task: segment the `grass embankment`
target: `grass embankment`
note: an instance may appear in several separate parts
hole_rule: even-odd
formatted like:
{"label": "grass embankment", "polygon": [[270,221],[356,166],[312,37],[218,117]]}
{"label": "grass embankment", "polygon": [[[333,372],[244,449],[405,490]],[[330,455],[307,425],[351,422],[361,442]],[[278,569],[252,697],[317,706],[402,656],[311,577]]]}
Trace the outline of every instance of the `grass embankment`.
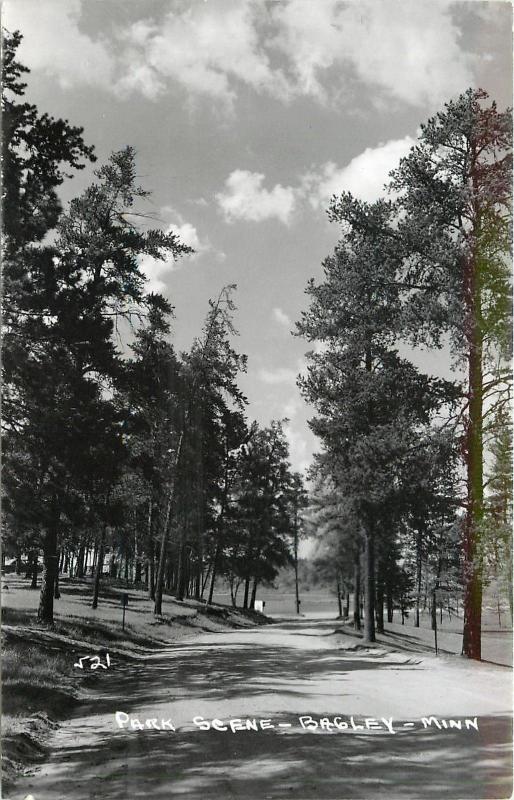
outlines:
{"label": "grass embankment", "polygon": [[[9,789],[17,775],[29,766],[34,766],[46,759],[49,734],[79,703],[93,698],[95,686],[103,670],[91,671],[87,662],[83,670],[74,666],[79,657],[99,655],[105,664],[105,655],[109,652],[114,669],[140,655],[206,631],[215,632],[231,627],[246,627],[267,622],[267,618],[255,612],[241,612],[218,604],[206,608],[204,603],[191,600],[179,602],[168,596],[164,598],[163,615],[156,619],[153,614],[153,603],[142,589],[127,588],[118,582],[104,583],[98,609],[91,609],[91,582],[63,579],[60,586],[61,596],[55,603],[55,625],[49,628],[38,625],[36,618],[39,592],[30,589],[27,581],[13,574],[2,577],[2,768],[4,789]],[[124,631],[121,624],[121,595],[128,591],[129,600]]]}
{"label": "grass embankment", "polygon": [[24,639],[18,639],[4,632],[2,639],[2,782],[4,790],[11,787],[17,774],[30,765],[35,765],[44,760],[47,752],[46,741],[51,730],[57,727],[57,722],[79,702],[80,692],[80,678],[72,673],[73,658],[71,653],[53,652],[41,642],[31,644]]}

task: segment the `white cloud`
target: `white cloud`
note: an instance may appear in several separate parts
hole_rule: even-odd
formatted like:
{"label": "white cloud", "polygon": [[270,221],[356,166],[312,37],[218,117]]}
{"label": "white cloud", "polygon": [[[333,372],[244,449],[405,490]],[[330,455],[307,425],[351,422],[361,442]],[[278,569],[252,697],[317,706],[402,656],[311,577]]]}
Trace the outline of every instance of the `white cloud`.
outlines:
{"label": "white cloud", "polygon": [[[162,93],[163,79],[175,81],[192,94],[207,95],[230,104],[236,96],[236,83],[241,82],[259,91],[265,90],[275,95],[285,91],[280,74],[271,69],[267,55],[260,44],[256,24],[257,6],[248,0],[217,0],[216,3],[187,3],[168,12],[157,28],[139,20],[124,34],[134,51],[139,47],[139,58],[132,55],[132,64],[126,60],[127,72],[123,79],[123,88],[146,88],[147,97]],[[143,61],[147,67],[142,84],[140,75]]]}
{"label": "white cloud", "polygon": [[307,366],[306,362],[302,357],[296,361],[295,368],[285,367],[280,367],[272,369],[265,368],[261,368],[258,373],[259,379],[265,383],[270,384],[296,384],[296,380],[299,375],[305,373]]}
{"label": "white cloud", "polygon": [[144,289],[149,293],[165,293],[167,288],[164,277],[176,269],[176,264],[172,261],[161,261],[148,255],[139,256],[139,267],[145,276],[147,281]]}
{"label": "white cloud", "polygon": [[275,218],[287,224],[290,220],[296,205],[295,190],[291,187],[284,187],[277,183],[270,191],[262,187],[265,175],[237,169],[230,174],[225,183],[225,191],[216,194],[216,199],[227,221],[231,222],[235,220],[260,221]]}
{"label": "white cloud", "polygon": [[3,24],[11,31],[19,29],[24,37],[19,53],[20,61],[33,70],[38,70],[56,79],[62,88],[69,88],[79,84],[102,85],[108,88],[112,85],[112,77],[115,65],[114,59],[105,41],[94,40],[80,31],[78,25],[81,14],[81,0],[11,0],[4,4]]}
{"label": "white cloud", "polygon": [[292,322],[288,315],[279,307],[275,307],[272,311],[272,315],[274,320],[282,326],[286,328],[291,329],[292,325]]}
{"label": "white cloud", "polygon": [[384,186],[388,181],[389,172],[398,165],[400,158],[406,155],[414,144],[414,139],[407,136],[399,140],[392,140],[375,148],[368,148],[354,158],[345,167],[339,167],[332,162],[327,162],[319,170],[306,174],[302,180],[305,193],[313,207],[325,206],[332,196],[340,194],[344,191],[349,191],[355,196],[367,202],[373,202],[385,194]]}
{"label": "white cloud", "polygon": [[209,249],[209,244],[200,240],[198,233],[195,227],[190,223],[185,222],[179,225],[170,225],[166,232],[175,234],[179,239],[181,243],[193,248],[195,252],[193,255],[197,255]]}
{"label": "white cloud", "polygon": [[301,402],[298,396],[294,396],[283,406],[283,412],[282,417],[292,420],[296,415],[301,406]]}
{"label": "white cloud", "polygon": [[460,33],[451,18],[451,3],[434,0],[382,0],[378,3],[374,0],[341,3],[336,0],[290,0],[290,2],[272,4],[272,13],[279,30],[271,41],[287,57],[297,93],[312,95],[323,101],[327,98],[328,69],[339,67],[341,75],[348,79],[348,72],[340,69],[345,66],[350,68],[359,80],[409,104],[438,104],[472,84],[469,56],[460,48]]}
{"label": "white cloud", "polygon": [[[166,225],[165,232],[175,234],[179,239],[181,243],[193,248],[195,252],[183,257],[190,261],[197,259],[205,252],[212,250],[210,243],[201,239],[194,225],[185,221],[181,215],[171,207],[167,206],[161,209],[160,218],[173,217],[177,219],[177,223],[170,223]],[[164,278],[179,267],[181,260],[177,262],[171,260],[163,261],[144,254],[139,259],[139,265],[147,279],[146,291],[164,293],[167,287]]]}
{"label": "white cloud", "polygon": [[87,83],[122,96],[133,93],[155,100],[163,96],[173,84],[182,88],[190,98],[209,97],[216,101],[216,107],[231,107],[242,85],[286,102],[298,96],[308,96],[322,102],[333,102],[343,94],[362,90],[359,83],[373,88],[375,102],[388,102],[392,98],[410,104],[435,106],[471,85],[473,57],[461,48],[460,30],[451,17],[458,13],[458,5],[442,0],[362,0],[344,3],[337,0],[292,0],[267,4],[254,0],[218,0],[208,3],[177,0],[161,16],[150,14],[108,36],[107,30],[94,39],[80,29],[84,0],[6,0],[3,21],[12,30],[19,27],[26,36],[21,58],[28,66],[45,72],[67,88]]}
{"label": "white cloud", "polygon": [[[265,175],[244,170],[234,170],[225,181],[225,191],[214,195],[227,221],[243,220],[259,222],[273,217],[288,225],[295,211],[306,201],[314,208],[325,208],[332,196],[348,191],[361,200],[372,202],[385,195],[384,185],[388,182],[390,171],[398,166],[400,159],[408,153],[415,142],[409,135],[402,139],[389,141],[374,148],[368,148],[354,158],[342,168],[333,162],[328,162],[301,176],[297,185],[284,187],[278,184],[270,191],[262,187]],[[280,308],[275,308],[272,313],[275,320],[281,324],[291,327],[291,321]]]}
{"label": "white cloud", "polygon": [[294,470],[305,472],[310,465],[311,459],[306,440],[302,434],[297,431],[292,423],[287,423],[284,427],[284,432],[289,448],[289,457]]}
{"label": "white cloud", "polygon": [[269,369],[263,368],[259,370],[258,375],[259,379],[265,383],[271,385],[286,383],[295,384],[298,372],[299,371],[288,368],[281,367],[274,369]]}

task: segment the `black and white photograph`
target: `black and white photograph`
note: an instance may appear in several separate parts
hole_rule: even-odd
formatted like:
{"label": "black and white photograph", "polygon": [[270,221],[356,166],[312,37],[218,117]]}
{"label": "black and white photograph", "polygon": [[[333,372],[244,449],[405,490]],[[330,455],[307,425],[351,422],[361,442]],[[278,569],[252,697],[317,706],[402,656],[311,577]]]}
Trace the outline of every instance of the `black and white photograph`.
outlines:
{"label": "black and white photograph", "polygon": [[501,0],[1,0],[2,107],[1,574],[1,798],[14,800],[508,800],[513,792],[512,315],[512,4]]}

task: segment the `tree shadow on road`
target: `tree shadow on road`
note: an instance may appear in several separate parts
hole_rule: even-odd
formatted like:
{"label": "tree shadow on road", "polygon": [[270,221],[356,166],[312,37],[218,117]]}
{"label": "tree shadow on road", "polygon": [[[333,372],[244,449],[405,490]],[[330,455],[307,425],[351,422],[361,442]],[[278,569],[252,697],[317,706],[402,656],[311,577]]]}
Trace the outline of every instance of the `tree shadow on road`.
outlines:
{"label": "tree shadow on road", "polygon": [[[191,731],[116,731],[90,745],[66,749],[54,765],[52,774],[34,784],[38,798],[65,797],[71,800],[91,800],[102,797],[111,800],[151,797],[160,800],[183,797],[192,800],[207,798],[284,799],[292,796],[297,800],[327,800],[334,798],[408,800],[497,798],[510,796],[512,788],[511,724],[510,719],[489,717],[480,719],[480,731],[421,729],[394,734],[314,733],[297,729],[281,733],[274,730],[241,732]],[[55,794],[45,794],[49,787]]]}

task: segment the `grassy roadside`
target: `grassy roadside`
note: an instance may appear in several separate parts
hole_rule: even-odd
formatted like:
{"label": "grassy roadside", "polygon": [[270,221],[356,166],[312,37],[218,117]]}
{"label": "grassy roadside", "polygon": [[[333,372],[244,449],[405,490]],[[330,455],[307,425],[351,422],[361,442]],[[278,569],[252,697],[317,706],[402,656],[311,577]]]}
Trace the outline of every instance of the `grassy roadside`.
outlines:
{"label": "grassy roadside", "polygon": [[[168,596],[164,597],[163,615],[156,619],[153,614],[153,604],[142,590],[106,583],[103,587],[98,610],[91,609],[91,584],[85,581],[63,579],[60,586],[61,598],[55,601],[55,625],[51,628],[39,626],[36,618],[39,592],[30,589],[27,581],[14,574],[2,577],[2,784],[4,791],[10,791],[17,776],[43,762],[47,756],[50,735],[75,707],[92,698],[102,669],[92,672],[88,661],[83,670],[74,666],[81,657],[99,655],[104,663],[107,652],[118,666],[146,653],[197,635],[204,631],[215,632],[229,628],[247,627],[268,622],[267,618],[255,612],[242,612],[218,604],[207,609],[203,603],[192,601],[178,602]],[[130,594],[125,629],[121,627],[121,594],[126,591]]]}
{"label": "grassy roadside", "polygon": [[4,791],[11,788],[16,778],[25,768],[36,765],[45,759],[47,752],[46,742],[51,731],[57,727],[58,721],[80,702],[80,677],[72,672],[72,653],[53,651],[34,636],[32,641],[2,633],[2,784]]}

